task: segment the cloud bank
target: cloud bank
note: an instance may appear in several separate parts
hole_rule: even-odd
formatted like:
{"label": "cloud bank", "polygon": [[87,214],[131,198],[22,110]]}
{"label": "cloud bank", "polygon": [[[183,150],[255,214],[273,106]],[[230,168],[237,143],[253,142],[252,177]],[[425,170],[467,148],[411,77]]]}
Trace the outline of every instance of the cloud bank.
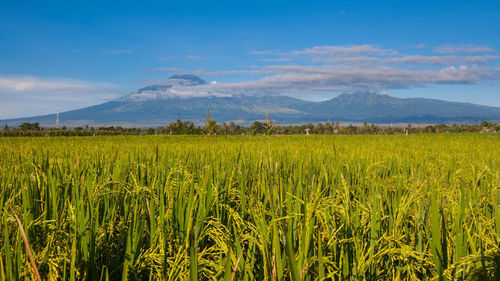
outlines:
{"label": "cloud bank", "polygon": [[63,79],[43,78],[25,75],[23,76],[0,76],[0,100],[2,101],[0,111],[0,119],[20,117],[26,117],[28,111],[30,115],[35,115],[55,113],[58,108],[62,111],[80,108],[104,102],[119,97],[121,92],[118,86],[107,83],[98,83],[72,79]]}
{"label": "cloud bank", "polygon": [[478,46],[467,44],[469,45],[445,45],[439,46],[434,49],[434,52],[438,53],[447,54],[469,53],[487,53],[495,51],[494,49],[486,46]]}
{"label": "cloud bank", "polygon": [[[254,51],[249,54],[257,56],[258,61],[270,63],[256,68],[219,71],[213,72],[193,69],[192,73],[204,76],[247,75],[259,75],[264,77],[257,80],[227,84],[220,83],[198,86],[191,88],[176,88],[176,94],[192,95],[195,91],[207,93],[255,94],[264,93],[294,93],[303,95],[314,94],[321,92],[345,92],[362,89],[384,92],[393,89],[400,89],[425,86],[432,84],[479,84],[500,79],[500,69],[497,64],[500,58],[492,48],[484,46],[464,45],[445,45],[434,48],[431,54],[408,54],[392,49],[366,44],[356,45],[317,46],[300,50],[282,51]],[[422,52],[426,47],[422,44],[417,46],[413,51]],[[273,59],[266,59],[271,55]]]}

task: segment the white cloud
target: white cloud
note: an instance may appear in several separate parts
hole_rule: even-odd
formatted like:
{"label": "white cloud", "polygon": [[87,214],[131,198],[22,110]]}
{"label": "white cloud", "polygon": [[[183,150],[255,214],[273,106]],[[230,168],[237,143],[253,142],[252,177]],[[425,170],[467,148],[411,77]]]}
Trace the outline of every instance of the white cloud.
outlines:
{"label": "white cloud", "polygon": [[416,64],[439,65],[443,65],[455,63],[459,62],[459,59],[455,56],[433,56],[413,55],[398,57],[394,57],[388,58],[383,60],[384,63],[389,63],[393,64],[397,63],[406,64]]}
{"label": "white cloud", "polygon": [[495,60],[500,60],[500,56],[492,55],[486,55],[482,56],[468,56],[464,57],[464,62],[469,63],[482,63]]}
{"label": "white cloud", "polygon": [[273,65],[265,68],[273,74],[259,80],[228,84],[205,85],[193,87],[176,88],[176,94],[182,94],[191,95],[195,92],[212,93],[225,93],[234,95],[243,94],[299,93],[304,95],[330,91],[348,91],[361,88],[382,91],[393,89],[407,88],[429,84],[474,84],[486,79],[498,79],[500,74],[497,70],[487,67],[474,66],[470,67],[464,66],[457,67],[451,66],[433,70],[413,70],[383,66],[363,67],[342,65],[338,66]]}
{"label": "white cloud", "polygon": [[361,65],[372,64],[377,62],[381,59],[377,57],[361,56],[336,56],[334,57],[316,57],[311,61],[318,63],[323,63],[344,64],[354,64]]}
{"label": "white cloud", "polygon": [[5,89],[18,92],[25,92],[29,90],[36,90],[60,92],[61,91],[90,91],[95,90],[99,88],[106,87],[110,87],[112,84],[104,83],[94,83],[73,79],[52,79],[40,78],[33,76],[14,76],[12,77],[4,76],[0,78],[0,89]]}
{"label": "white cloud", "polygon": [[363,65],[377,63],[382,58],[388,56],[394,56],[398,54],[398,52],[392,49],[387,49],[367,44],[363,44],[361,45],[339,45],[317,46],[300,50],[291,51],[286,53],[289,57],[303,57],[311,59],[315,63],[351,64]]}
{"label": "white cloud", "polygon": [[104,102],[114,99],[125,93],[118,86],[107,83],[97,83],[72,79],[59,79],[43,78],[32,76],[0,76],[0,104],[0,119],[53,113],[58,107],[62,111],[80,108],[87,106]]}
{"label": "white cloud", "polygon": [[294,61],[297,57],[302,58],[308,58],[317,63],[336,63],[361,64],[372,63],[376,61],[382,56],[393,55],[397,55],[397,51],[390,49],[386,49],[367,44],[363,44],[361,45],[335,45],[317,46],[300,50],[294,50],[285,52],[283,51],[273,51],[269,50],[250,52],[250,54],[261,55],[274,55],[279,56],[279,58],[269,59],[260,59],[260,61],[272,61],[276,62],[285,61]]}
{"label": "white cloud", "polygon": [[259,61],[266,62],[286,62],[293,61],[293,59],[291,58],[262,58],[264,59],[259,59]]}
{"label": "white cloud", "polygon": [[388,49],[384,49],[367,44],[361,45],[344,45],[322,46],[318,46],[301,50],[293,51],[289,53],[296,55],[320,56],[327,55],[343,55],[366,54],[370,53],[377,54],[383,54],[394,53],[395,51]]}
{"label": "white cloud", "polygon": [[464,44],[460,45],[444,45],[434,48],[434,52],[437,53],[448,54],[469,53],[487,53],[495,51],[495,50],[489,47],[485,46],[478,46],[470,44]]}
{"label": "white cloud", "polygon": [[241,75],[243,74],[248,75],[257,75],[270,74],[273,72],[272,71],[260,68],[255,68],[257,69],[243,70],[230,70],[212,71],[208,71],[203,69],[199,69],[192,71],[191,72],[197,75],[204,76],[212,77],[216,76],[220,76]]}
{"label": "white cloud", "polygon": [[[495,51],[487,47],[468,45],[451,45],[443,46],[438,50],[442,55],[399,54],[396,50],[379,47],[367,44],[355,45],[318,46],[310,48],[285,52],[262,51],[252,53],[262,55],[277,54],[279,58],[267,60],[277,62],[273,65],[257,67],[249,70],[236,70],[214,71],[196,70],[192,72],[202,76],[249,75],[261,75],[265,77],[258,80],[226,84],[217,83],[193,87],[182,87],[176,88],[176,94],[194,95],[196,90],[207,95],[211,93],[236,95],[241,94],[260,94],[293,93],[304,95],[335,91],[350,91],[362,88],[374,90],[379,92],[394,89],[417,87],[429,84],[470,84],[481,83],[488,80],[500,80],[500,70],[495,66],[483,66],[479,64],[500,59],[498,55],[463,55],[459,52],[472,53]],[[310,64],[278,64],[299,57],[310,59]],[[455,53],[449,56],[448,52]]]}
{"label": "white cloud", "polygon": [[412,55],[407,56],[399,57],[392,57],[382,60],[382,62],[394,64],[397,63],[412,65],[424,64],[429,65],[445,65],[461,63],[484,63],[490,61],[496,60],[500,60],[500,56],[492,55],[463,56],[434,56]]}
{"label": "white cloud", "polygon": [[[488,47],[469,45],[452,45],[442,46],[435,51],[443,53],[438,55],[400,54],[395,50],[366,44],[361,45],[343,45],[321,46],[284,52],[262,51],[251,53],[261,55],[277,55],[278,58],[257,60],[274,61],[274,65],[255,67],[249,70],[244,69],[219,71],[196,70],[191,72],[203,76],[250,75],[265,76],[259,80],[225,84],[221,83],[204,85],[192,87],[179,87],[174,90],[177,95],[191,96],[200,94],[207,95],[224,95],[253,94],[257,95],[283,93],[293,93],[303,95],[313,95],[319,92],[342,92],[360,89],[366,89],[382,92],[394,89],[417,87],[433,84],[469,84],[482,83],[488,80],[500,80],[500,69],[496,66],[486,66],[480,64],[496,60],[500,60],[500,56],[478,53],[495,51]],[[279,64],[292,60],[300,62],[299,58],[311,60],[305,64]],[[413,47],[419,49],[425,46],[421,44]],[[467,55],[473,53],[478,55]]]}
{"label": "white cloud", "polygon": [[[434,52],[440,54],[431,56],[416,54],[412,54],[400,55],[398,51],[362,43],[361,45],[339,45],[317,46],[300,50],[294,50],[286,52],[275,52],[271,51],[251,52],[255,54],[272,54],[279,55],[281,58],[271,59],[260,59],[260,61],[272,61],[276,62],[285,61],[291,61],[298,57],[310,59],[314,63],[347,64],[352,65],[385,64],[428,65],[446,65],[459,63],[463,62],[468,63],[484,63],[493,60],[498,60],[500,56],[480,54],[496,51],[488,46],[478,46],[469,44],[457,45],[444,45],[434,48]],[[421,44],[409,46],[414,49],[423,49],[425,46]],[[463,56],[463,54],[479,54],[472,56]]]}

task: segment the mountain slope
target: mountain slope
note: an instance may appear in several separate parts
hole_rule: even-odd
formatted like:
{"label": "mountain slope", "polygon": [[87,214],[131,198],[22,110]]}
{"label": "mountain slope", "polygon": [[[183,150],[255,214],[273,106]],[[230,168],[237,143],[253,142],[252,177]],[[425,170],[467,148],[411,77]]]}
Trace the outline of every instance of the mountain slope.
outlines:
{"label": "mountain slope", "polygon": [[[410,98],[404,99],[367,92],[344,94],[324,102],[309,102],[281,95],[277,93],[237,93],[214,91],[206,87],[208,83],[193,75],[174,75],[160,85],[149,86],[116,100],[98,105],[61,113],[60,116],[61,124],[72,127],[85,125],[94,126],[163,126],[178,119],[189,120],[198,124],[204,123],[207,109],[210,109],[212,119],[221,122],[235,121],[248,124],[255,120],[263,120],[267,110],[275,123],[300,123],[333,121],[383,123],[445,123],[459,122],[476,123],[484,120],[500,122],[500,108],[421,98]],[[51,127],[55,126],[56,114],[0,121],[12,126],[25,122],[39,122],[42,126]]]}
{"label": "mountain slope", "polygon": [[347,94],[343,94],[331,100],[318,104],[318,111],[321,118],[331,118],[342,121],[350,121],[384,123],[398,122],[427,123],[450,122],[479,122],[482,120],[500,120],[500,108],[484,106],[466,103],[452,102],[432,99],[416,98],[408,98],[404,99],[383,95],[364,92],[363,93]]}

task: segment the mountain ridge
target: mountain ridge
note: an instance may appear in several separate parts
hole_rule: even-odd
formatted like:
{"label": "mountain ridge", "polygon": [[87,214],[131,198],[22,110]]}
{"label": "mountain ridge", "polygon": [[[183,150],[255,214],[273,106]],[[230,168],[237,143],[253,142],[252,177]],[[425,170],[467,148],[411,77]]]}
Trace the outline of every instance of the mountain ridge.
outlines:
{"label": "mountain ridge", "polygon": [[[399,98],[367,91],[361,92],[345,93],[326,101],[318,102],[306,101],[272,92],[258,95],[237,94],[229,92],[213,91],[206,87],[207,82],[195,75],[173,75],[163,83],[144,87],[130,94],[112,101],[97,105],[60,113],[61,124],[73,127],[86,125],[93,126],[115,125],[126,126],[156,126],[165,125],[178,119],[191,121],[197,124],[204,124],[206,116],[206,110],[210,109],[212,119],[220,123],[234,121],[241,124],[248,124],[256,120],[263,120],[267,111],[276,123],[284,124],[315,123],[331,121],[352,122],[386,123],[476,123],[484,120],[496,122],[500,121],[500,108],[473,104],[422,98]],[[1,120],[0,124],[5,123],[12,127],[24,122],[39,122],[42,126],[55,127],[56,114]]]}

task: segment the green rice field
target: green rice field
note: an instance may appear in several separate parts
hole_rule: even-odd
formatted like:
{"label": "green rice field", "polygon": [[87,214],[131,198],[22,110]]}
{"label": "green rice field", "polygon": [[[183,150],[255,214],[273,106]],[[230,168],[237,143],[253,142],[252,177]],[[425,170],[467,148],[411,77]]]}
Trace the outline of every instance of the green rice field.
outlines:
{"label": "green rice field", "polygon": [[401,136],[148,136],[0,138],[0,280],[35,280],[35,267],[31,265],[16,216],[23,227],[41,280],[416,280],[500,280],[500,134],[437,134]]}

